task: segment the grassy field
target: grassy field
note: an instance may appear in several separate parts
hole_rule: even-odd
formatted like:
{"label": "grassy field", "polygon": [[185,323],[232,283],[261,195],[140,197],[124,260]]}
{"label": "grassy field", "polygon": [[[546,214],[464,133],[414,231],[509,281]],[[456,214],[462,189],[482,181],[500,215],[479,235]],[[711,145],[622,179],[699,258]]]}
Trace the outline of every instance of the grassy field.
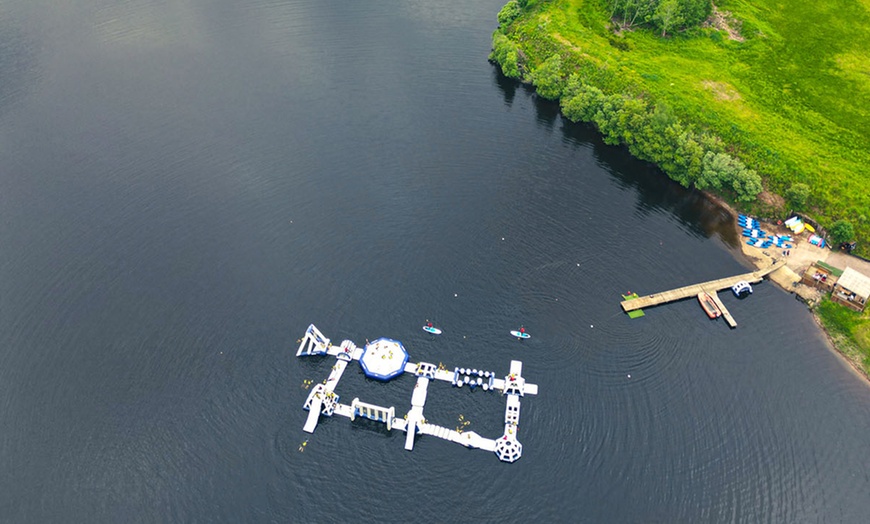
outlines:
{"label": "grassy field", "polygon": [[816,308],[816,312],[825,328],[834,341],[839,351],[862,368],[865,374],[870,378],[870,311],[865,311],[862,315],[847,308],[834,303],[825,298]]}
{"label": "grassy field", "polygon": [[[870,254],[870,62],[870,0],[832,0],[824,3],[799,0],[721,0],[715,4],[726,20],[717,27],[698,28],[664,38],[652,30],[639,28],[614,33],[607,0],[531,0],[521,16],[503,30],[521,51],[526,70],[532,72],[552,54],[559,54],[568,70],[583,71],[587,79],[606,93],[621,93],[644,99],[667,111],[681,121],[720,136],[730,151],[762,176],[768,193],[784,196],[791,185],[800,182],[811,186],[811,197],[804,210],[826,227],[838,219],[847,219],[855,226],[861,254]],[[752,213],[771,214],[786,212],[790,204],[765,193],[758,202],[741,206]]]}

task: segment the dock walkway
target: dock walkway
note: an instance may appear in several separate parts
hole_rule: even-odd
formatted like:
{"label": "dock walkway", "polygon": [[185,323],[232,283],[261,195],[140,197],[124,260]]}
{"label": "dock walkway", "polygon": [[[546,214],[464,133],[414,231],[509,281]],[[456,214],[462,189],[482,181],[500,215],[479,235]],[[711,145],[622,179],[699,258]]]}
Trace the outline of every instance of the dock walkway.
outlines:
{"label": "dock walkway", "polygon": [[658,305],[695,296],[701,292],[709,292],[712,296],[714,292],[728,288],[741,281],[747,281],[751,283],[756,283],[761,281],[763,277],[785,265],[785,259],[777,259],[770,267],[743,274],[687,286],[654,294],[639,297],[635,299],[621,302],[622,309],[626,312]]}
{"label": "dock walkway", "polygon": [[753,283],[759,282],[767,275],[785,266],[786,260],[778,259],[769,267],[752,272],[687,286],[671,290],[623,301],[621,305],[626,313],[637,310],[687,298],[696,296],[700,293],[704,292],[708,293],[719,308],[725,321],[732,328],[737,326],[736,321],[722,302],[717,293],[720,290],[730,288],[739,282],[746,281]]}

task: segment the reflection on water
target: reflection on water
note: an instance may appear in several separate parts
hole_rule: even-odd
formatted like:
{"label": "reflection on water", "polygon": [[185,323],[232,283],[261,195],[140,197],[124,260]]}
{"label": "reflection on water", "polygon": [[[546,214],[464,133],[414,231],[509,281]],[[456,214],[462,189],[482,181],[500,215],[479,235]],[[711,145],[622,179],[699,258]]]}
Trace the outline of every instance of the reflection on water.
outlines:
{"label": "reflection on water", "polygon": [[[641,218],[659,210],[668,210],[684,225],[687,230],[704,237],[718,236],[728,247],[737,248],[740,240],[733,226],[733,219],[728,212],[696,190],[688,190],[670,179],[655,166],[632,158],[625,146],[610,146],[605,144],[592,124],[574,123],[561,116],[557,102],[534,97],[534,106],[537,111],[537,122],[550,131],[559,120],[565,143],[586,147],[591,146],[596,158],[622,188],[635,188],[643,197],[636,200],[635,211]],[[512,102],[519,83],[500,74],[495,66],[496,84],[502,91],[506,101]],[[534,91],[523,86],[528,95]]]}

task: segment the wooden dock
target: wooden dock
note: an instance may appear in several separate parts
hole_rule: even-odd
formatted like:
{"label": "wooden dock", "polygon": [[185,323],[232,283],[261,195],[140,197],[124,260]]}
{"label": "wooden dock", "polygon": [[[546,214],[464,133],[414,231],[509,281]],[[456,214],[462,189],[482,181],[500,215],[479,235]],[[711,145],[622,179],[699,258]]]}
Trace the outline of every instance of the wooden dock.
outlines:
{"label": "wooden dock", "polygon": [[622,309],[627,312],[650,307],[674,301],[696,296],[701,292],[708,292],[722,311],[722,315],[730,327],[736,327],[736,322],[724,306],[716,293],[720,290],[729,288],[740,281],[747,281],[751,283],[756,283],[761,281],[763,277],[777,270],[785,265],[785,259],[777,259],[769,267],[752,272],[687,286],[663,292],[639,297],[634,299],[621,302]]}
{"label": "wooden dock", "polygon": [[729,327],[734,328],[737,326],[736,320],[735,320],[729,311],[722,302],[718,295],[716,291],[708,291],[708,293],[713,300],[716,305],[720,309],[722,318],[724,318]]}

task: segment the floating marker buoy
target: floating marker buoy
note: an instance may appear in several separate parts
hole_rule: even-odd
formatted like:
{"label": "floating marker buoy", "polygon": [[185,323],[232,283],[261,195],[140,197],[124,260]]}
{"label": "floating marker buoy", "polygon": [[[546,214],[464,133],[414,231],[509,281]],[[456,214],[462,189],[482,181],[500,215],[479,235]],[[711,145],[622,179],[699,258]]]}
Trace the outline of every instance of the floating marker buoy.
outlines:
{"label": "floating marker buoy", "polygon": [[458,297],[458,293],[457,295],[455,292],[454,297]]}
{"label": "floating marker buoy", "polygon": [[626,376],[629,378],[631,378],[631,375],[629,374]]}

